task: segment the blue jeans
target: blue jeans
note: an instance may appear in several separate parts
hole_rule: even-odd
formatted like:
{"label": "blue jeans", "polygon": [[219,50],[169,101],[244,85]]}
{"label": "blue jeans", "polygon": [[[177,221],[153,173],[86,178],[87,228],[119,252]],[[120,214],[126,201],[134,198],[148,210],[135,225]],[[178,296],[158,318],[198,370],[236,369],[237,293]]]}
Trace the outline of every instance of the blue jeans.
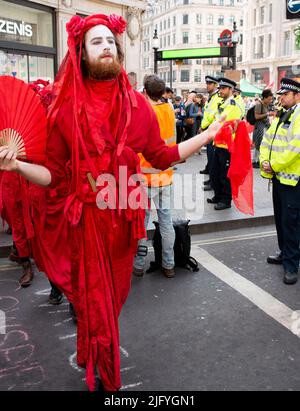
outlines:
{"label": "blue jeans", "polygon": [[[157,211],[158,219],[162,241],[162,264],[163,268],[168,269],[174,268],[175,264],[174,255],[175,231],[173,225],[171,210],[171,202],[173,191],[172,185],[168,186],[162,187],[153,187],[148,189],[148,195],[150,200],[152,199],[155,205]],[[146,257],[136,255],[134,263],[134,267],[137,269],[144,269]],[[145,226],[147,230],[151,212],[150,210],[146,210]],[[147,246],[147,239],[143,239],[139,241],[139,246]]]}

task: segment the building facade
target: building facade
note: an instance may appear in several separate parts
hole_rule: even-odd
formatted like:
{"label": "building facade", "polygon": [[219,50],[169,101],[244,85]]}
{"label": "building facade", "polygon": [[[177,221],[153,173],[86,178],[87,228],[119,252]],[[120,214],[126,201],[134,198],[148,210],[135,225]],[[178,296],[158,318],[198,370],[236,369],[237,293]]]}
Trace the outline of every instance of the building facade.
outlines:
{"label": "building facade", "polygon": [[[160,43],[160,50],[168,50],[209,47],[217,47],[219,38],[224,29],[233,29],[233,25],[236,21],[239,31],[243,29],[244,22],[243,13],[243,0],[149,0],[148,7],[143,16],[142,59],[141,63],[143,76],[154,72],[154,62],[153,41],[154,31],[157,30]],[[201,90],[205,87],[205,75],[220,75],[227,64],[227,59],[195,59],[190,60],[180,60],[176,62],[158,62],[158,73],[165,81],[175,89],[177,94],[182,94],[190,90]],[[238,61],[242,60],[242,46],[238,45],[237,53]]]}
{"label": "building facade", "polygon": [[281,79],[285,76],[291,77],[300,80],[300,51],[296,49],[295,38],[295,30],[299,24],[300,20],[286,20],[286,0],[250,0],[246,6],[245,21],[243,61],[242,66],[247,80],[261,88],[274,84],[274,89],[278,88]]}
{"label": "building facade", "polygon": [[141,83],[140,57],[141,23],[141,15],[147,5],[144,0],[110,0],[105,1],[95,0],[41,0],[37,1],[17,0],[0,0],[0,75],[12,75],[22,79],[27,82],[31,82],[40,78],[53,81],[59,65],[67,51],[67,35],[65,27],[70,18],[75,14],[86,16],[97,13],[110,14],[112,13],[122,15],[128,22],[127,32],[124,36],[124,47],[126,51],[125,70],[129,73],[132,84]]}

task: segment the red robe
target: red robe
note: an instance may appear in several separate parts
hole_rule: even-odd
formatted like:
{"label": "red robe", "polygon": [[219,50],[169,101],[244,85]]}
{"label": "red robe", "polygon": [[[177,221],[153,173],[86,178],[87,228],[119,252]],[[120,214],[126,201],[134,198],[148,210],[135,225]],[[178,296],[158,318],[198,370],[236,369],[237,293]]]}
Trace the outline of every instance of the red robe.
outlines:
{"label": "red robe", "polygon": [[[127,168],[129,176],[139,172],[139,159],[136,153],[141,153],[154,167],[164,170],[180,159],[177,146],[169,149],[161,139],[159,128],[155,114],[143,96],[135,91],[131,96],[131,114],[130,123],[126,124],[128,116],[121,112],[118,122],[108,111],[118,104],[118,100],[109,101],[110,91],[110,81],[104,86],[96,82],[91,85],[90,93],[95,109],[95,118],[102,115],[105,120],[101,125],[101,134],[105,139],[105,152],[100,156],[95,145],[95,137],[90,135],[90,125],[83,121],[81,127],[87,152],[85,156],[81,149],[74,149],[75,140],[72,131],[73,127],[72,99],[66,97],[60,108],[48,142],[46,167],[50,170],[52,177],[51,187],[54,188],[66,178],[66,163],[71,160],[73,174],[78,173],[76,192],[72,192],[67,199],[65,212],[72,228],[70,233],[71,255],[71,271],[74,303],[78,321],[77,361],[80,366],[85,367],[88,386],[91,390],[95,387],[94,372],[97,367],[104,387],[108,392],[121,388],[118,318],[129,293],[134,256],[139,238],[145,238],[144,211],[99,209],[96,204],[96,195],[88,181],[87,174],[92,168],[97,170],[98,175],[107,173],[114,174],[116,165],[122,165]],[[118,149],[115,136],[127,127],[127,138],[118,156],[116,156]],[[103,107],[104,112],[97,112],[97,107]]]}
{"label": "red robe", "polygon": [[12,235],[19,257],[26,258],[31,256],[31,249],[30,242],[34,236],[34,232],[30,214],[29,198],[28,193],[28,182],[17,173],[2,171],[0,174],[0,209],[1,217],[8,223],[12,230]]}
{"label": "red robe", "polygon": [[30,196],[31,210],[35,232],[35,236],[32,242],[32,249],[35,262],[39,270],[45,273],[50,281],[60,289],[71,303],[73,302],[73,297],[71,279],[71,252],[69,238],[69,225],[64,214],[64,210],[69,188],[67,181],[63,181],[56,189],[43,188],[32,184],[29,190]]}

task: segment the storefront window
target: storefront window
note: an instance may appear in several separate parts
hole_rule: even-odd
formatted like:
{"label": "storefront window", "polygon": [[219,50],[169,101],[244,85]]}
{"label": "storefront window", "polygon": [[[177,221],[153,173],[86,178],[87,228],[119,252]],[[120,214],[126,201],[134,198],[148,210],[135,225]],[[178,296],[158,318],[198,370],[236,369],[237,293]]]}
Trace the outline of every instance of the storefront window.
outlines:
{"label": "storefront window", "polygon": [[49,47],[54,47],[53,40],[53,33],[52,14],[46,11],[27,7],[17,4],[11,3],[6,1],[0,0],[0,41],[18,42],[18,43]]}
{"label": "storefront window", "polygon": [[54,80],[54,66],[53,57],[34,56],[26,54],[18,54],[7,52],[0,50],[0,75],[9,75],[17,77],[21,79],[26,82],[32,82],[38,79],[42,79],[52,81]]}
{"label": "storefront window", "polygon": [[286,66],[284,67],[279,67],[278,70],[278,88],[280,88],[280,84],[281,80],[285,77],[287,77],[294,80],[299,82],[300,80],[300,66]]}
{"label": "storefront window", "polygon": [[262,88],[267,86],[270,82],[270,73],[268,68],[264,68],[262,69],[256,69],[252,70],[253,78],[254,83],[258,86]]}

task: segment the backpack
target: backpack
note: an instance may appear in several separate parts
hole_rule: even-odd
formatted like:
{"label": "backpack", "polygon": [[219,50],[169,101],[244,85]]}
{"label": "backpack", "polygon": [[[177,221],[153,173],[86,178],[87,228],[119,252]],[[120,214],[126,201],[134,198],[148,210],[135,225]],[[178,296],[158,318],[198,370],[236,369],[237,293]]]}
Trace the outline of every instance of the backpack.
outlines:
{"label": "backpack", "polygon": [[256,121],[255,116],[255,105],[249,109],[247,113],[246,118],[247,122],[251,125],[255,125]]}
{"label": "backpack", "polygon": [[[247,122],[251,125],[255,125],[257,120],[256,121],[255,114],[256,104],[248,110],[246,118]],[[263,114],[263,104],[259,103],[261,104],[261,114]]]}
{"label": "backpack", "polygon": [[[175,234],[174,254],[175,262],[175,266],[185,268],[193,272],[199,272],[199,264],[194,258],[190,256],[191,248],[191,237],[189,227],[190,220],[184,221],[179,220],[173,223]],[[162,267],[162,241],[158,223],[154,221],[155,227],[155,231],[153,239],[153,243],[155,258],[155,262],[150,262],[150,267],[147,273],[151,273]]]}

